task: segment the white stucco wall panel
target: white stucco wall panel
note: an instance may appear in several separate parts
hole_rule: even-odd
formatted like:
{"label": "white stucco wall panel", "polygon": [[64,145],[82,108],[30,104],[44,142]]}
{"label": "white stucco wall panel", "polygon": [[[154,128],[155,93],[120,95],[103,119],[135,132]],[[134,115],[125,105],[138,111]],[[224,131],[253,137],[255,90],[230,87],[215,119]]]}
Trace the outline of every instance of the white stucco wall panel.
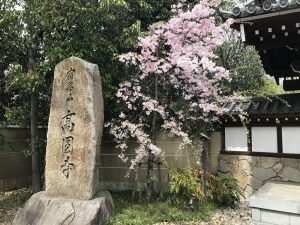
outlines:
{"label": "white stucco wall panel", "polygon": [[282,137],[283,153],[298,154],[300,154],[300,127],[282,127]]}
{"label": "white stucco wall panel", "polygon": [[247,129],[244,127],[226,127],[225,130],[225,150],[230,151],[246,151],[248,150],[247,143]]}
{"label": "white stucco wall panel", "polygon": [[262,152],[277,153],[277,128],[275,127],[252,127],[252,151],[255,152]]}

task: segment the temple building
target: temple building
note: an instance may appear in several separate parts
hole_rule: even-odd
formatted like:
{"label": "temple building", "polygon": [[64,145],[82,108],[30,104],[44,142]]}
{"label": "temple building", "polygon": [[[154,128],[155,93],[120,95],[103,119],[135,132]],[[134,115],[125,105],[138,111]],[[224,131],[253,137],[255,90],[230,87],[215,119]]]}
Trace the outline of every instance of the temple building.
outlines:
{"label": "temple building", "polygon": [[[220,9],[220,14],[223,19],[234,18],[233,28],[240,31],[242,41],[246,44],[255,46],[261,58],[266,73],[274,77],[278,85],[279,83],[279,79],[283,78],[283,87],[285,91],[298,90],[300,89],[300,82],[299,78],[300,68],[300,53],[298,50],[300,46],[300,0],[289,3],[289,0],[279,0],[277,4],[272,4],[273,8],[266,10],[257,5],[255,11],[246,10],[250,7],[248,5],[236,7],[230,12],[225,12]],[[264,3],[272,1],[266,0]],[[240,14],[236,12],[240,10]]]}
{"label": "temple building", "polygon": [[[223,116],[221,130],[212,135],[210,154],[211,169],[234,176],[238,181],[240,186],[244,189],[246,196],[250,197],[250,203],[253,221],[257,224],[300,224],[300,98],[300,94],[285,94],[268,98],[264,97],[249,97],[242,101],[231,103],[226,106],[230,111],[230,116]],[[232,27],[240,32],[242,41],[246,44],[254,46],[259,54],[266,73],[273,77],[278,84],[282,82],[285,91],[293,91],[300,90],[300,0],[280,0],[276,1],[266,0],[253,0],[237,6],[230,12],[220,10],[220,15],[224,21],[230,18],[234,19]],[[238,116],[241,110],[249,115],[247,121],[242,123]],[[219,159],[216,166],[216,159]]]}

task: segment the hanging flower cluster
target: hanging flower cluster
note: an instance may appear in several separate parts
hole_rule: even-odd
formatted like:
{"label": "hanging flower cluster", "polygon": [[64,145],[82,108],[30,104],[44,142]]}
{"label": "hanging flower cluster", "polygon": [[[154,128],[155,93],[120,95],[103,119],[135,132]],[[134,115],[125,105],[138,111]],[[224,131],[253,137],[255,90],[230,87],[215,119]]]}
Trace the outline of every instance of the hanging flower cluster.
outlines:
{"label": "hanging flower cluster", "polygon": [[[136,157],[131,162],[133,167],[147,156],[149,150],[156,155],[161,154],[161,149],[150,139],[151,119],[154,112],[159,116],[157,127],[159,131],[163,130],[171,136],[181,136],[183,145],[191,144],[193,139],[188,129],[190,123],[211,124],[217,121],[219,116],[228,110],[221,107],[228,101],[232,101],[231,97],[222,96],[222,85],[230,80],[229,72],[215,63],[216,57],[214,53],[215,48],[223,43],[227,37],[225,31],[229,24],[216,25],[215,18],[215,7],[219,4],[219,0],[202,0],[190,10],[184,5],[184,1],[172,7],[173,17],[164,23],[153,25],[147,36],[139,39],[140,54],[130,53],[120,56],[120,60],[127,65],[137,68],[139,72],[128,81],[122,83],[116,95],[119,100],[119,104],[124,105],[123,110],[118,117],[107,124],[121,151],[120,157],[125,161],[127,160],[124,153],[128,147],[128,140],[133,139],[137,140]],[[154,82],[158,78],[158,98],[154,98],[155,94]]]}

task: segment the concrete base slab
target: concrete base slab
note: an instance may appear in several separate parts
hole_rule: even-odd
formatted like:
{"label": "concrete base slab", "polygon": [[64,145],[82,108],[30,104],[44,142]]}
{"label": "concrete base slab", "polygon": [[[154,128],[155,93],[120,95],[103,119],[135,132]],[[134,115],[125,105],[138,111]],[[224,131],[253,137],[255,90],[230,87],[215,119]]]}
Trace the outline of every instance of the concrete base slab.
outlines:
{"label": "concrete base slab", "polygon": [[252,218],[254,222],[258,225],[300,225],[300,184],[292,183],[268,182],[254,194],[250,198],[250,206],[252,210]]}
{"label": "concrete base slab", "polygon": [[50,197],[45,195],[45,192],[40,192],[33,195],[27,202],[24,208],[20,209],[14,218],[13,225],[66,225],[64,224],[73,225],[101,225],[106,223],[107,221],[115,212],[112,198],[109,192],[100,192],[96,195],[94,199],[90,200],[82,200],[70,199],[59,197]]}

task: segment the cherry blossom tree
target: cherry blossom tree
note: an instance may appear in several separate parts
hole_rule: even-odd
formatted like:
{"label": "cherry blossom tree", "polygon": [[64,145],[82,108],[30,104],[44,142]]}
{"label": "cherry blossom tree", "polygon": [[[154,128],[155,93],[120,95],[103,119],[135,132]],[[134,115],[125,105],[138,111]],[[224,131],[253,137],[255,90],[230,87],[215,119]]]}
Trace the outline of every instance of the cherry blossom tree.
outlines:
{"label": "cherry blossom tree", "polygon": [[168,21],[151,26],[148,34],[139,40],[140,53],[130,53],[120,56],[120,60],[124,62],[132,72],[131,79],[121,84],[116,96],[122,109],[118,117],[114,119],[107,125],[118,146],[121,150],[120,157],[125,161],[129,160],[124,153],[128,147],[127,143],[129,139],[135,139],[138,144],[135,158],[131,160],[131,169],[147,158],[147,201],[151,199],[153,187],[153,163],[155,158],[163,155],[162,149],[157,146],[156,141],[158,132],[163,131],[170,136],[177,136],[182,138],[182,146],[189,144],[197,144],[200,132],[206,132],[214,123],[218,122],[218,117],[228,110],[221,106],[232,100],[232,96],[222,96],[222,85],[229,82],[229,71],[215,64],[216,56],[214,50],[226,40],[226,30],[229,24],[216,25],[215,16],[215,7],[219,5],[219,0],[201,0],[191,7],[183,1],[171,7],[173,15]]}

